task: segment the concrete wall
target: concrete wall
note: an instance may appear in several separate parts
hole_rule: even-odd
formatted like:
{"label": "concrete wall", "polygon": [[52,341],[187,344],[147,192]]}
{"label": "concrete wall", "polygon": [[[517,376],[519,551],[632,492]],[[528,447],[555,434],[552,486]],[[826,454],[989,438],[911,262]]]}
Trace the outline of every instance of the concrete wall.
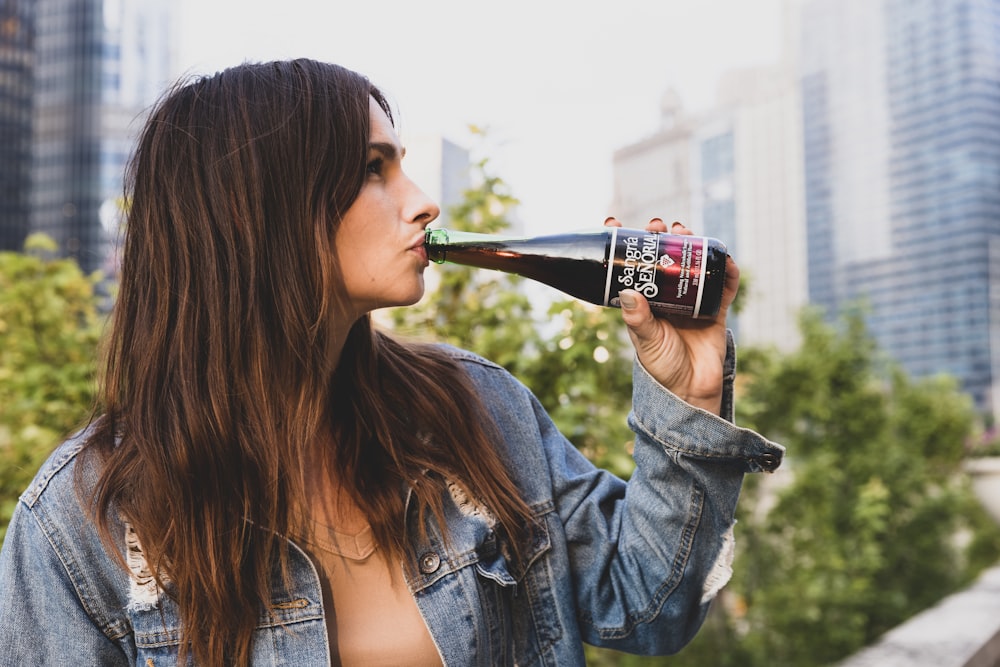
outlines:
{"label": "concrete wall", "polygon": [[840,663],[837,667],[1000,667],[1000,565],[986,571],[970,588],[947,597],[937,605],[917,615],[902,625],[886,633],[878,642]]}

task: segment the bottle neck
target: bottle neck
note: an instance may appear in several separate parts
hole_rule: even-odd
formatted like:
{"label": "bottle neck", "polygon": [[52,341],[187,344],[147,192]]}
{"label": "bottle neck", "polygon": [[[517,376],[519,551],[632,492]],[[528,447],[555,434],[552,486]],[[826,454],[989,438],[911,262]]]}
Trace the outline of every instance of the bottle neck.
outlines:
{"label": "bottle neck", "polygon": [[460,244],[493,243],[506,241],[514,238],[499,235],[468,232],[442,229],[427,229],[425,233],[425,247],[429,260],[439,264],[445,262],[449,246]]}

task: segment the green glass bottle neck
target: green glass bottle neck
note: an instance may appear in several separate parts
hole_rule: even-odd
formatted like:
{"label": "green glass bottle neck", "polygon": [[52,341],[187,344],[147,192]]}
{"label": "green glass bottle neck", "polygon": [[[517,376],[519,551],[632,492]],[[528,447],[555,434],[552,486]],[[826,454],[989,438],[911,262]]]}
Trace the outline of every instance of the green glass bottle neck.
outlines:
{"label": "green glass bottle neck", "polygon": [[469,244],[507,241],[513,238],[500,235],[449,230],[448,229],[427,229],[425,233],[425,246],[429,259],[434,262],[440,264],[446,261],[447,250],[450,245],[461,244]]}

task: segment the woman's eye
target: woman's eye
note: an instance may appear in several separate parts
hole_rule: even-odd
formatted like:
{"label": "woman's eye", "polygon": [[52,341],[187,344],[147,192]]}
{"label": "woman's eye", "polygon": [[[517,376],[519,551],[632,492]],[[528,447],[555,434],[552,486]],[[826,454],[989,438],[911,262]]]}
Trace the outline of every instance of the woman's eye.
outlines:
{"label": "woman's eye", "polygon": [[381,176],[383,170],[383,166],[384,162],[382,157],[378,157],[369,161],[366,168],[366,172],[370,175]]}

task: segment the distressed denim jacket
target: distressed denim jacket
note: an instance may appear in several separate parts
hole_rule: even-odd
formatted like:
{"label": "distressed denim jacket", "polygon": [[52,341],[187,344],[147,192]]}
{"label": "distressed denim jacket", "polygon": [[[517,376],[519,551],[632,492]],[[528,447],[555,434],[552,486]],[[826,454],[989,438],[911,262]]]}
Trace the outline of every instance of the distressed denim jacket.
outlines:
{"label": "distressed denim jacket", "polygon": [[[503,452],[536,521],[518,562],[510,562],[487,512],[478,511],[474,502],[453,496],[446,501],[448,543],[429,512],[425,531],[417,530],[415,507],[408,506],[409,552],[401,568],[445,666],[583,666],[583,642],[641,654],[665,654],[678,651],[699,629],[711,599],[729,578],[735,508],[744,473],[776,469],[784,449],[752,432],[686,404],[656,383],[638,363],[634,369],[633,409],[628,420],[635,433],[636,470],[628,484],[589,463],[556,429],[533,395],[502,368],[469,353],[455,350],[500,428]],[[0,667],[69,664],[165,666],[176,664],[180,632],[176,607],[145,572],[141,549],[126,525],[120,525],[120,549],[130,569],[120,567],[99,539],[73,484],[76,471],[87,486],[97,478],[94,470],[75,470],[85,433],[58,447],[19,501],[0,554]],[[276,572],[273,601],[260,612],[252,665],[328,666],[331,661],[319,579],[310,559],[292,544],[292,587],[288,589]],[[724,414],[732,420],[733,347],[727,359]]]}

